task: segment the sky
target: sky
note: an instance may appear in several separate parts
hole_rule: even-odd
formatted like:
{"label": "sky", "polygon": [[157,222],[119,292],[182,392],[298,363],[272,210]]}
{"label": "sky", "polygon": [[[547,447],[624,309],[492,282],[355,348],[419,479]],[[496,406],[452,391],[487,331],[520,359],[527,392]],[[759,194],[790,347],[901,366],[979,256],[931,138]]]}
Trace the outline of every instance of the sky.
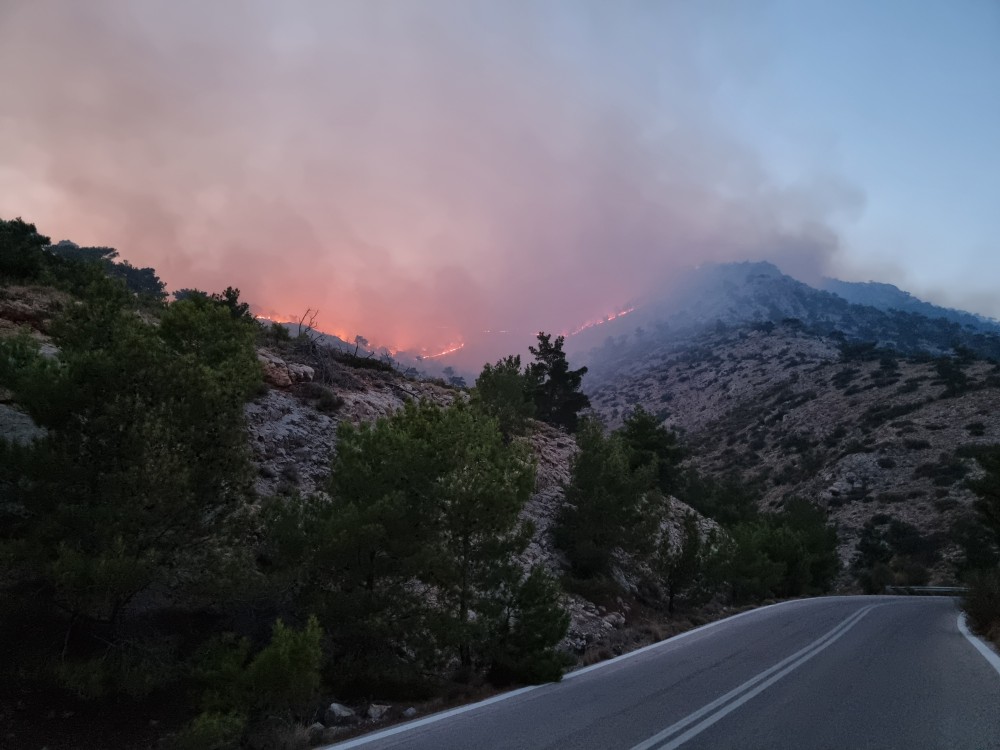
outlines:
{"label": "sky", "polygon": [[318,308],[318,327],[349,339],[363,333],[373,344],[434,355],[492,331],[498,349],[521,350],[537,330],[568,331],[653,294],[685,269],[706,262],[766,259],[807,283],[823,276],[892,282],[928,300],[1000,318],[1000,42],[1000,4],[994,0],[839,0],[420,0],[87,0],[0,0],[0,218],[24,217],[54,239],[116,247],[132,264],[154,266],[171,289],[239,287],[259,314],[286,320]]}

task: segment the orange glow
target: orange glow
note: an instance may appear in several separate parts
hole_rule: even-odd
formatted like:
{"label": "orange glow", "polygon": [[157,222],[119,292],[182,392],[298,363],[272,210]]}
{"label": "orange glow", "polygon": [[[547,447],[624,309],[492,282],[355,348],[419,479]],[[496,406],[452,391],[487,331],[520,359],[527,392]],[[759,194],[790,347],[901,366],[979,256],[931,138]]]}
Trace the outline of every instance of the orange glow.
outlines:
{"label": "orange glow", "polygon": [[464,348],[465,344],[463,342],[449,348],[444,351],[431,355],[426,355],[421,358],[423,359],[433,359],[441,357],[457,352]]}
{"label": "orange glow", "polygon": [[608,315],[602,318],[590,321],[578,327],[567,334],[567,337],[576,335],[584,331],[611,321],[629,314],[637,308],[633,306]]}

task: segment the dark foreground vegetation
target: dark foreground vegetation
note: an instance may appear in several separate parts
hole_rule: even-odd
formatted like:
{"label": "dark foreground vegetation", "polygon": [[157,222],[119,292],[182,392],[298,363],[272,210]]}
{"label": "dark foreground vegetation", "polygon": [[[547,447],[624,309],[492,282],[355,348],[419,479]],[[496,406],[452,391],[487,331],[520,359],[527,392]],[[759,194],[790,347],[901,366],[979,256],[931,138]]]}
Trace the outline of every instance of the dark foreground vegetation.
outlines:
{"label": "dark foreground vegetation", "polygon": [[976,507],[982,522],[982,531],[974,530],[966,537],[964,561],[964,577],[969,589],[963,605],[969,622],[976,631],[1000,646],[1000,445],[980,452],[978,459],[984,475],[968,484],[978,497]]}
{"label": "dark foreground vegetation", "polygon": [[151,700],[177,704],[190,718],[172,740],[178,748],[273,747],[282,726],[311,721],[322,697],[419,697],[438,693],[451,684],[490,680],[495,684],[558,679],[567,660],[555,650],[568,625],[556,582],[539,568],[526,571],[516,562],[532,532],[518,517],[534,485],[534,463],[526,444],[509,441],[485,411],[459,403],[449,408],[414,403],[392,418],[359,427],[342,424],[327,498],[256,497],[242,405],[264,388],[254,346],[275,332],[259,325],[233,288],[215,296],[190,290],[169,305],[153,272],[118,274],[113,251],[56,245],[20,220],[0,224],[0,276],[5,284],[48,286],[71,294],[74,302],[50,329],[58,356],[45,356],[29,333],[0,341],[0,383],[46,433],[30,443],[0,442],[0,577],[5,605],[0,615],[0,654],[4,683],[30,694],[64,694],[97,704]]}

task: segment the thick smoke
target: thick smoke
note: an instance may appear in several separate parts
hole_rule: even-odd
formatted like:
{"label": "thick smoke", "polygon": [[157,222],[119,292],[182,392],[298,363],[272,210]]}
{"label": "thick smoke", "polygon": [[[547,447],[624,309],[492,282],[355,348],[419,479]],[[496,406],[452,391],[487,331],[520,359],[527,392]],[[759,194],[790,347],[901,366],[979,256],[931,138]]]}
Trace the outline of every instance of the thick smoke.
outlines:
{"label": "thick smoke", "polygon": [[117,246],[132,263],[154,265],[172,288],[239,286],[262,313],[286,318],[319,307],[321,328],[397,348],[444,347],[488,329],[510,330],[514,350],[539,329],[565,330],[650,292],[681,269],[709,260],[770,259],[800,278],[819,277],[838,248],[837,218],[861,204],[856,191],[831,181],[777,185],[749,148],[730,137],[714,111],[720,72],[756,58],[751,35],[753,3],[700,3],[697,18],[672,3],[521,2],[350,0],[303,2],[41,1],[6,4],[0,11],[0,102],[0,216],[23,215],[57,238]]}

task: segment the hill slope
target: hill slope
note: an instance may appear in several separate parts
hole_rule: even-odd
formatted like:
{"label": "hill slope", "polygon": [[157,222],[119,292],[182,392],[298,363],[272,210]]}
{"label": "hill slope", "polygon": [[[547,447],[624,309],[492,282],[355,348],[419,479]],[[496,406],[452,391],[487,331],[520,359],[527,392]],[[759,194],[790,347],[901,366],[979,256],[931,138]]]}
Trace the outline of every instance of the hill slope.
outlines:
{"label": "hill slope", "polygon": [[641,405],[683,436],[691,454],[688,465],[707,475],[731,475],[759,489],[765,509],[777,509],[791,497],[805,497],[828,509],[841,534],[841,562],[849,563],[866,523],[893,518],[912,524],[936,551],[928,560],[937,580],[950,579],[958,552],[952,530],[971,514],[972,497],[961,481],[978,470],[972,457],[976,447],[1000,442],[1000,366],[982,361],[907,357],[844,344],[841,340],[805,331],[797,322],[780,325],[718,326],[683,336],[619,345],[614,361],[606,357],[588,385],[594,410],[613,427],[633,408]]}

